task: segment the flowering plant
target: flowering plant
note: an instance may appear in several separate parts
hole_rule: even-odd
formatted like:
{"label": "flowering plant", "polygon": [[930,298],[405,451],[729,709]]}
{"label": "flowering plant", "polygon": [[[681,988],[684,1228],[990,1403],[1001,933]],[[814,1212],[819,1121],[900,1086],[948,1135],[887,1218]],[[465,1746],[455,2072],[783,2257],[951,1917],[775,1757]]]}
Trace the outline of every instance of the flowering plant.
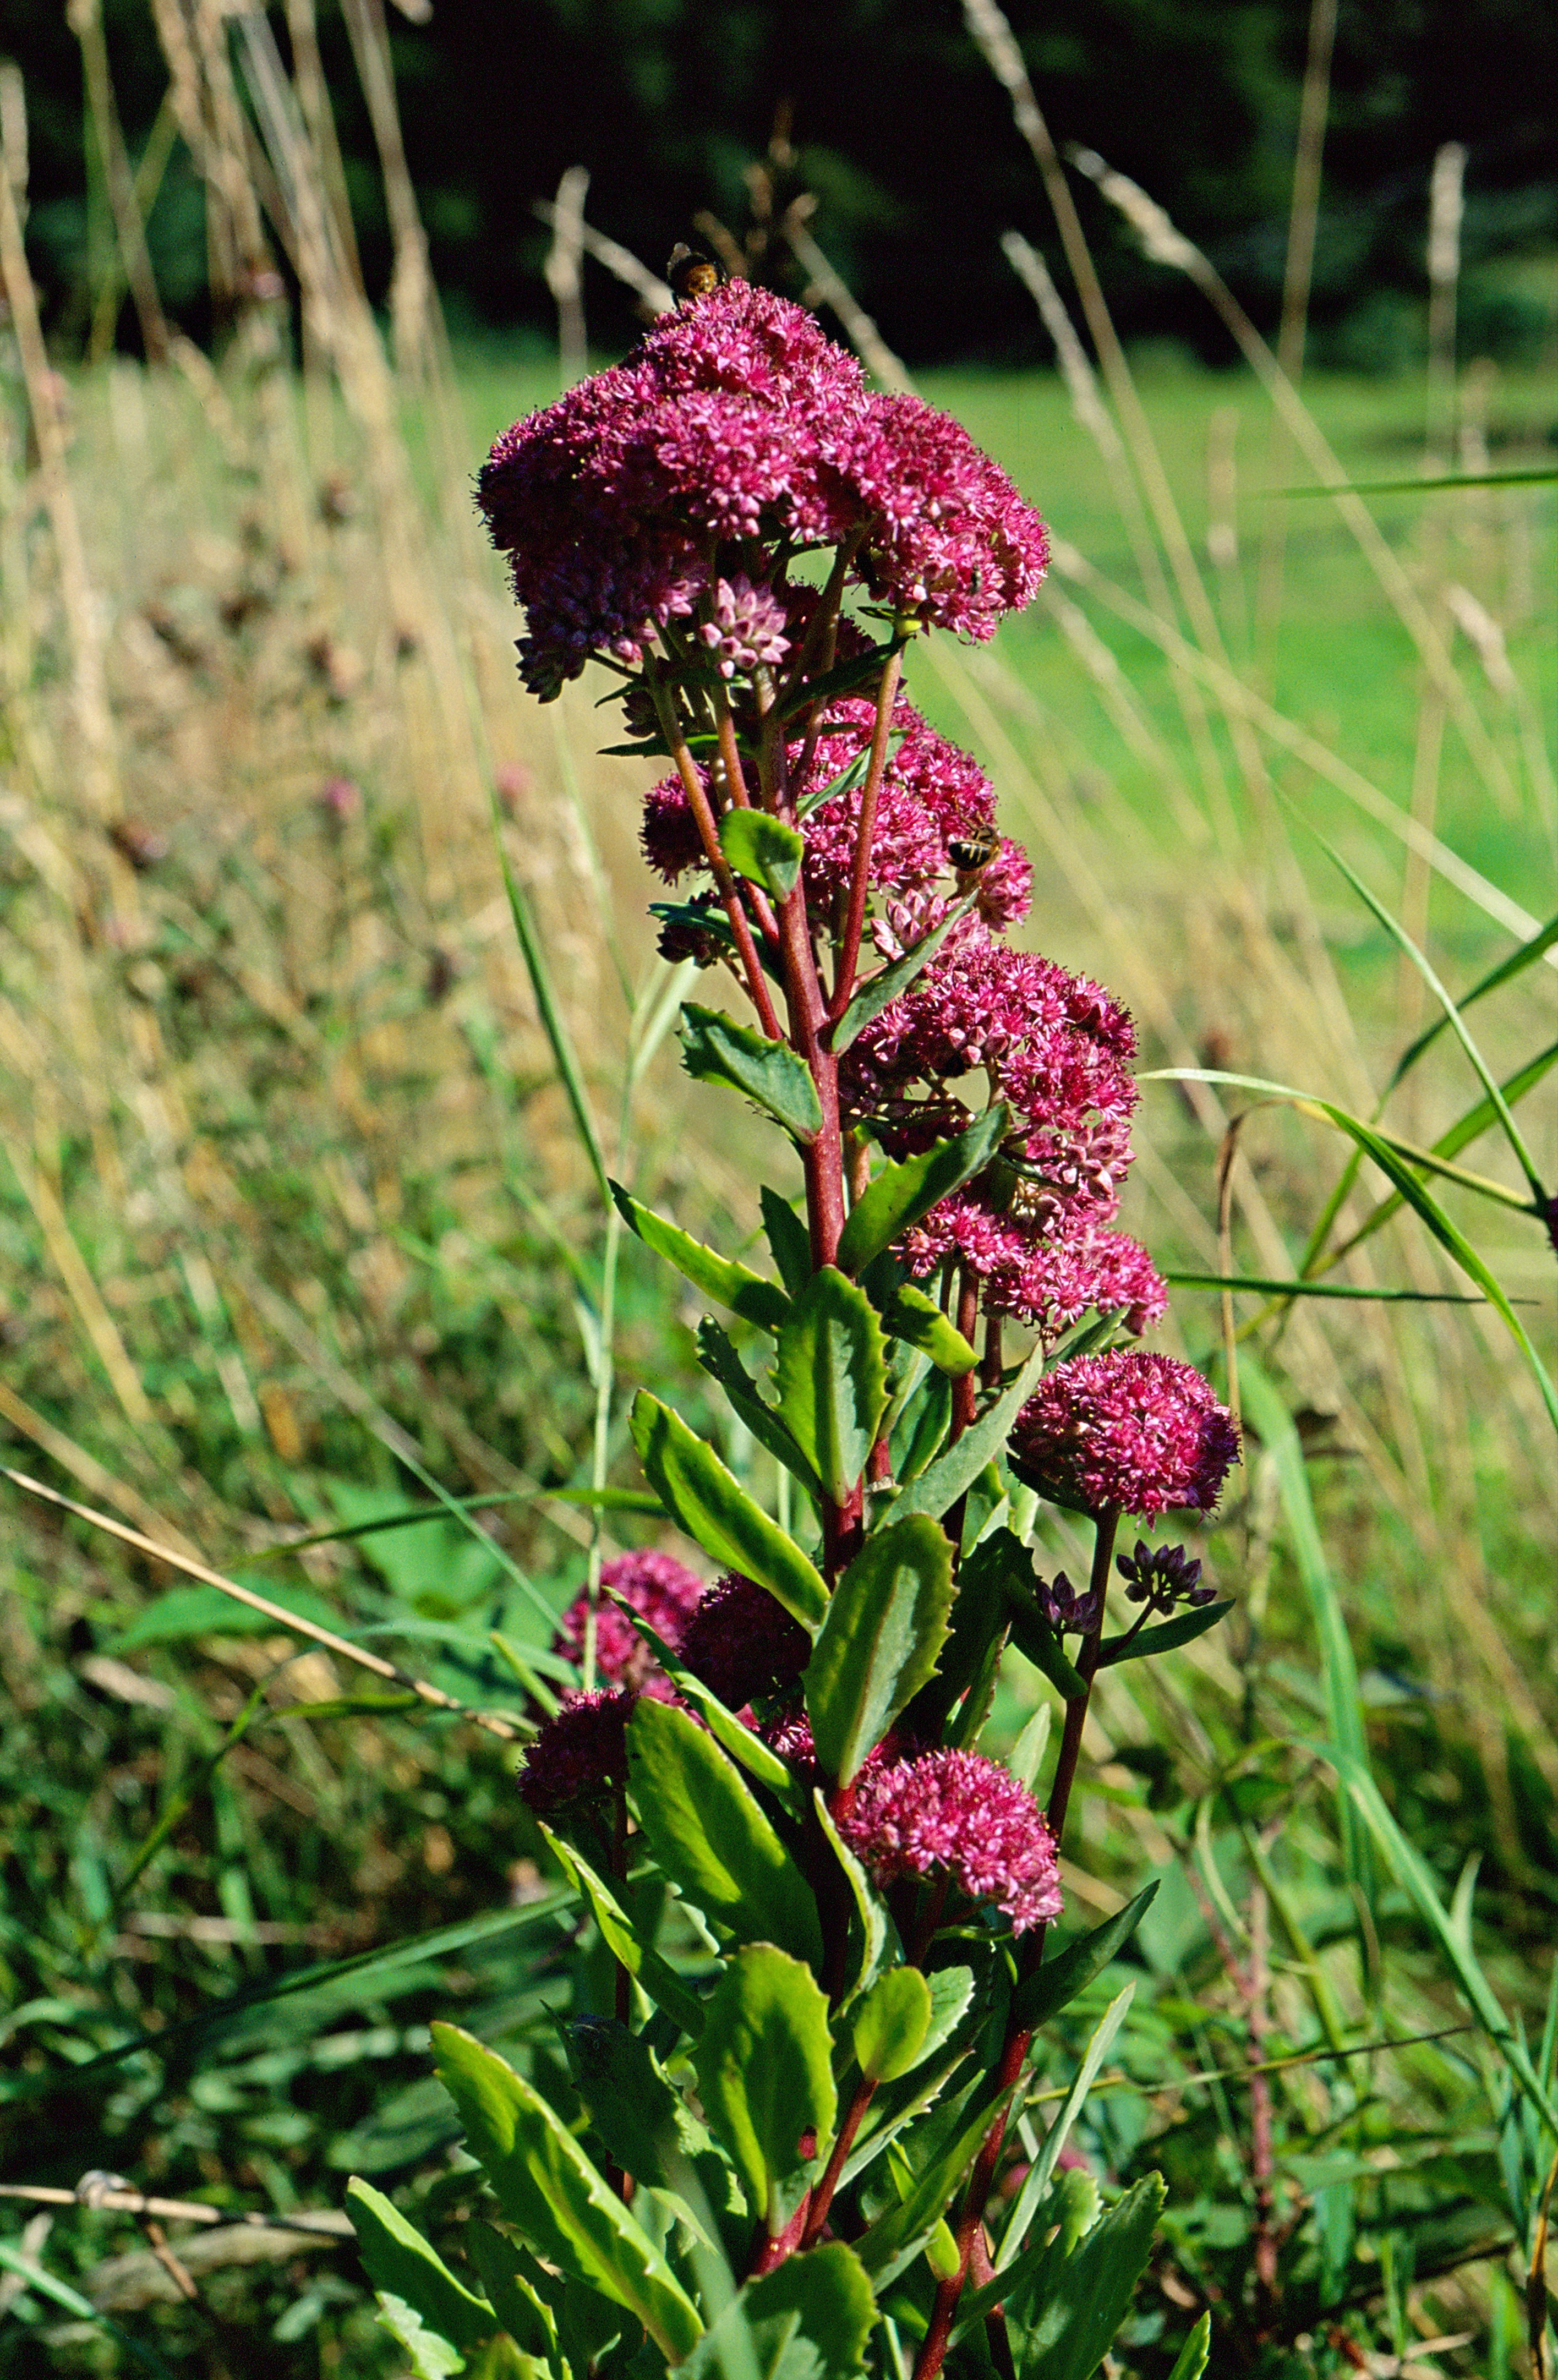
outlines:
{"label": "flowering plant", "polygon": [[[526,613],[521,671],[543,701],[595,660],[617,677],[631,750],[670,762],[644,806],[644,855],[677,897],[656,905],[664,953],[734,978],[753,1021],[689,1001],[680,1021],[687,1071],[747,1100],[799,1158],[804,1214],[775,1186],[760,1193],[772,1271],[724,1257],[617,1188],[621,1220],[738,1324],[701,1323],[700,1357],[783,1485],[771,1512],[665,1401],[639,1392],[631,1436],[658,1505],[719,1572],[709,1585],[663,1551],[618,1556],[565,1616],[556,1647],[578,1682],[536,1726],[517,1780],[603,1947],[603,2005],[566,2029],[569,2079],[523,2074],[457,2027],[435,2027],[437,2061],[492,2192],[460,2276],[371,2189],[352,2185],[361,2252],[419,2370],[773,2374],[936,2375],[945,2362],[1088,2380],[1127,2313],[1162,2193],[1153,2177],[1102,2212],[1097,2183],[1019,2119],[1035,2036],[1125,1946],[1151,1896],[1060,1944],[1063,1841],[1092,1685],[1102,1667],[1183,1644],[1223,1615],[1183,1548],[1138,1546],[1118,1566],[1140,1611],[1113,1636],[1105,1612],[1119,1517],[1212,1509],[1238,1447],[1232,1420],[1191,1366],[1123,1345],[1162,1318],[1167,1294],[1145,1250],[1113,1228],[1131,1153],[1133,1025],[1106,990],[1005,939],[1029,907],[1029,863],[996,829],[989,781],[914,710],[900,685],[905,648],[928,629],[981,639],[1035,592],[1047,560],[1041,520],[956,424],[911,397],[877,395],[801,308],[735,282],[664,317],[630,357],[505,433],[481,476],[481,501]],[[1041,1730],[1004,1764],[980,1744],[1008,1646],[1039,1670],[1064,1712],[1047,1793],[1036,1791]],[[1086,1517],[1094,1539],[1088,1585],[1037,1575],[1031,1539],[1042,1499]]]}

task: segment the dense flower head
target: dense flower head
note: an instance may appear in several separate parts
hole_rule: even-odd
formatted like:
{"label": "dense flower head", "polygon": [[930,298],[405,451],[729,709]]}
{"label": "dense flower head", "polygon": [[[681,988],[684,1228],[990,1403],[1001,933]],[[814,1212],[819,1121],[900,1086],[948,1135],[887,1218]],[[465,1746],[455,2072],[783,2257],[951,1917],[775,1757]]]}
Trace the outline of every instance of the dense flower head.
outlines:
{"label": "dense flower head", "polygon": [[1053,1341],[1091,1311],[1123,1317],[1123,1328],[1136,1337],[1162,1319],[1168,1304],[1168,1290],[1145,1247],[1127,1234],[1099,1229],[1086,1220],[1080,1226],[1032,1243],[1019,1265],[1001,1271],[992,1282],[985,1303],[988,1311],[1009,1315]]}
{"label": "dense flower head", "polygon": [[730,1709],[739,1711],[752,1701],[769,1698],[793,1684],[809,1659],[811,1647],[808,1634],[775,1598],[755,1582],[738,1573],[726,1573],[704,1593],[685,1629],[678,1650],[687,1667]]}
{"label": "dense flower head", "polygon": [[1151,1517],[1170,1509],[1212,1509],[1239,1451],[1238,1435],[1231,1417],[1201,1376],[1187,1363],[1158,1354],[1115,1351],[1073,1358],[1047,1373],[1018,1417],[1009,1446],[1014,1469],[1042,1492],[1054,1492],[1095,1513],[1110,1507]]}
{"label": "dense flower head", "polygon": [[1060,1914],[1062,1899],[1054,1841],[1033,1795],[999,1764],[978,1753],[941,1750],[865,1769],[848,1809],[837,1821],[841,1837],[881,1887],[901,1877],[949,1874],[970,1900],[992,1903],[1009,1917],[1017,1934]]}
{"label": "dense flower head", "polygon": [[748,280],[728,282],[703,301],[663,315],[641,340],[635,355],[666,394],[676,395],[700,389],[719,389],[794,408],[813,424],[831,415],[847,417],[863,412],[869,400],[859,362],[825,335],[815,317],[804,308]]}
{"label": "dense flower head", "polygon": [[1128,1013],[1097,984],[1035,953],[1016,951],[970,920],[926,967],[911,990],[866,1027],[849,1050],[840,1080],[852,1105],[865,1116],[883,1099],[919,1085],[936,1087],[982,1069],[994,1097],[1009,1103],[1019,1123],[1044,1139],[1041,1155],[1060,1155],[1059,1133],[1095,1132],[1101,1123],[1116,1130],[1134,1109],[1137,1095],[1130,1071],[1136,1038]]}
{"label": "dense flower head", "polygon": [[535,1813],[547,1815],[600,1803],[626,1785],[627,1773],[627,1728],[637,1695],[627,1689],[581,1693],[565,1697],[559,1710],[545,1721],[528,1751],[518,1779],[520,1796]]}
{"label": "dense flower head", "polygon": [[516,596],[528,614],[520,652],[525,683],[546,700],[596,652],[636,665],[658,626],[699,612],[700,625],[721,625],[720,667],[732,676],[774,658],[787,635],[769,620],[765,636],[727,639],[718,617],[719,585],[734,586],[735,549],[754,538],[782,538],[801,546],[860,540],[855,581],[902,613],[976,638],[989,637],[1002,613],[1031,600],[1047,561],[1043,524],[957,424],[909,397],[869,397],[858,363],[829,340],[805,309],[739,280],[660,320],[624,364],[593,375],[505,432],[493,446],[477,492],[495,544],[508,554]]}
{"label": "dense flower head", "polygon": [[[975,875],[961,871],[955,854],[962,838],[993,828],[994,791],[979,764],[942,736],[900,695],[874,818],[869,882],[882,905],[873,934],[883,955],[893,957],[939,925],[965,884],[978,883],[977,915],[988,927],[1005,928],[1027,913],[1032,868],[1016,843],[999,837],[988,864]],[[875,701],[847,697],[829,707],[810,751],[798,736],[788,747],[792,795],[815,801],[803,824],[805,885],[812,915],[824,918],[848,895],[858,833],[862,789],[858,781],[874,726]],[[721,670],[748,667],[744,653],[771,659],[775,646],[805,634],[793,610],[739,576],[715,589],[712,617],[698,633]],[[646,797],[640,840],[648,864],[669,883],[689,871],[706,873],[708,862],[681,779],[672,775],[654,786]],[[825,790],[853,771],[858,781],[832,794]]]}
{"label": "dense flower head", "polygon": [[989,639],[1004,613],[1030,602],[1048,566],[1047,537],[1041,517],[957,422],[912,395],[895,394],[871,398],[861,419],[845,420],[830,440],[830,455],[871,523],[863,566],[873,593],[901,614],[980,640]]}
{"label": "dense flower head", "polygon": [[[675,1647],[703,1591],[702,1581],[673,1556],[652,1548],[619,1554],[602,1565],[602,1584],[639,1610],[659,1635]],[[595,1656],[598,1673],[612,1685],[628,1686],[668,1700],[671,1691],[647,1643],[615,1605],[603,1597],[596,1612]],[[578,1664],[582,1662],[589,1602],[588,1593],[578,1596],[563,1613],[553,1649]]]}

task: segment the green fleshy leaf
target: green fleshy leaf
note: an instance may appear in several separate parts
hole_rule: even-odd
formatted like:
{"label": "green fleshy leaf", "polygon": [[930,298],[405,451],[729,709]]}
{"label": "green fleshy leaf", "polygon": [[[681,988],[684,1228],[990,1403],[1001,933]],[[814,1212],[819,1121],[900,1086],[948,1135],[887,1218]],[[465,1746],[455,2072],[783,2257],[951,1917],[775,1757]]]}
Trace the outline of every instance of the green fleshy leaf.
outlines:
{"label": "green fleshy leaf", "polygon": [[869,2280],[852,2250],[842,2241],[832,2241],[788,2258],[773,2271],[744,2285],[681,2369],[688,2380],[852,2380],[864,2367],[866,2344],[876,2319],[876,2305]]}
{"label": "green fleshy leaf", "polygon": [[1042,1344],[1034,1348],[1013,1382],[949,1450],[938,1457],[919,1478],[902,1488],[883,1509],[882,1518],[895,1520],[918,1512],[937,1519],[970,1488],[987,1463],[1002,1450],[1021,1409],[1033,1391],[1045,1366]]}
{"label": "green fleshy leaf", "polygon": [[676,1974],[660,1953],[643,1944],[635,1926],[609,1888],[578,1851],[542,1824],[540,1829],[570,1882],[589,1902],[600,1932],[614,1958],[633,1976],[649,1998],[693,2040],[702,2028],[702,2003]]}
{"label": "green fleshy leaf", "polygon": [[949,1636],[943,1649],[934,1677],[919,1692],[908,1716],[908,1731],[919,1742],[943,1742],[946,1721],[959,1697],[969,1691],[992,1651],[997,1660],[1004,1645],[1008,1622],[1006,1579],[1009,1571],[1021,1567],[1032,1577],[1027,1551],[1008,1530],[998,1530],[964,1558],[959,1567]]}
{"label": "green fleshy leaf", "polygon": [[435,2022],[432,2027],[437,2069],[459,2108],[470,2149],[482,2165],[501,2206],[537,2253],[558,2270],[621,2306],[647,2329],[670,2362],[685,2358],[703,2331],[701,2317],[663,2256],[540,2094],[500,2058],[460,2028]]}
{"label": "green fleshy leaf", "polygon": [[696,1336],[700,1364],[723,1390],[732,1408],[754,1439],[814,1495],[822,1497],[822,1484],[778,1412],[764,1402],[726,1331],[707,1317],[698,1326]]}
{"label": "green fleshy leaf", "polygon": [[675,1649],[628,1601],[606,1585],[602,1590],[649,1645],[683,1700],[693,1706],[721,1746],[799,1823],[810,1804],[797,1774],[685,1666]]}
{"label": "green fleshy leaf", "polygon": [[996,2273],[1011,2270],[1045,2197],[1072,2128],[1081,2111],[1105,2058],[1127,2015],[1135,1996],[1135,1983],[1128,1983],[1113,2000],[1090,2035],[1079,2064],[1016,2194],[994,2260]]}
{"label": "green fleshy leaf", "polygon": [[1210,1631],[1235,1608],[1231,1598],[1181,1613],[1161,1624],[1104,1640],[1100,1651],[1099,1665],[1101,1669],[1178,1648]]}
{"label": "green fleshy leaf", "polygon": [[881,1974],[859,2006],[854,2020],[853,2046],[863,2076],[873,2082],[891,2082],[910,2071],[922,2057],[931,2018],[931,1995],[924,1975],[917,1968],[898,1966]]}
{"label": "green fleshy leaf", "polygon": [[793,827],[758,808],[733,808],[720,819],[718,830],[722,850],[734,871],[768,892],[777,901],[784,901],[796,886],[805,854],[804,837]]}
{"label": "green fleshy leaf", "polygon": [[881,1325],[866,1293],[832,1266],[816,1271],[794,1302],[777,1341],[777,1377],[780,1415],[828,1494],[837,1500],[848,1494],[861,1476],[886,1405],[885,1342]]}
{"label": "green fleshy leaf", "polygon": [[[985,1597],[999,1589],[1006,1603],[1013,1645],[1030,1660],[1066,1700],[1076,1700],[1087,1692],[1083,1681],[1064,1652],[1060,1638],[1038,1607],[1031,1553],[1009,1527],[992,1529],[966,1559],[961,1574],[960,1596],[965,1591]],[[966,1683],[967,1651],[960,1658],[956,1674]]]}
{"label": "green fleshy leaf", "polygon": [[[694,2055],[699,2092],[709,2122],[732,2157],[750,2207],[759,2210],[771,2238],[782,2230],[827,2153],[837,2119],[827,2001],[807,1965],[764,1940],[739,1950],[707,2003],[705,2027]],[[811,2153],[803,2155],[802,2137],[811,2135]]]}
{"label": "green fleshy leaf", "polygon": [[827,1609],[828,1591],[821,1573],[794,1542],[749,1497],[718,1458],[666,1405],[640,1390],[632,1407],[631,1431],[647,1479],[673,1518],[723,1569],[743,1572],[766,1587],[809,1633],[814,1633]]}
{"label": "green fleshy leaf", "polygon": [[464,2352],[443,2335],[429,2326],[414,2307],[391,2291],[378,2291],[378,2325],[389,2333],[406,2351],[414,2380],[450,2380],[450,2375],[466,2371]]}
{"label": "green fleshy leaf", "polygon": [[1013,2021],[1037,2031],[1083,1991],[1120,1952],[1136,1930],[1159,1890],[1155,1878],[1126,1907],[1044,1962],[1019,1987],[1013,2005]]}
{"label": "green fleshy leaf", "polygon": [[951,2143],[915,2179],[904,2202],[879,2217],[856,2246],[860,2258],[880,2296],[924,2247],[943,2219],[944,2208],[966,2174],[996,2116],[1009,2097],[1012,2086],[986,2082],[967,2105]]}
{"label": "green fleshy leaf", "polygon": [[685,1069],[694,1079],[714,1083],[736,1090],[768,1112],[800,1142],[809,1143],[822,1127],[822,1116],[816,1087],[803,1060],[785,1044],[736,1023],[720,1012],[688,1003],[682,1007],[680,1034]]}
{"label": "green fleshy leaf", "polygon": [[594,2131],[613,2160],[639,2182],[657,2189],[674,2189],[675,2168],[712,2152],[711,2136],[669,2081],[647,2041],[615,2021],[589,2020],[570,2024],[566,2036],[573,2079]]}
{"label": "green fleshy leaf", "polygon": [[858,1949],[851,1960],[845,1984],[844,2001],[870,1983],[896,1934],[885,1901],[859,1860],[842,1840],[822,1791],[813,1789],[812,1803],[819,1829],[827,1841],[850,1887],[859,1924]]}
{"label": "green fleshy leaf", "polygon": [[934,1369],[912,1390],[894,1427],[889,1443],[893,1475],[901,1488],[920,1477],[943,1445],[951,1418],[952,1392],[950,1378]]}
{"label": "green fleshy leaf", "polygon": [[774,1264],[786,1292],[792,1296],[798,1294],[813,1271],[809,1228],[787,1200],[766,1184],[760,1189],[760,1202],[764,1229]]}
{"label": "green fleshy leaf", "polygon": [[900,1712],[930,1680],[946,1636],[954,1596],[951,1544],[934,1522],[923,1516],[913,1516],[874,1533],[839,1580],[802,1682],[818,1757],[823,1771],[846,1785]]}
{"label": "green fleshy leaf", "polygon": [[357,2177],[347,2184],[347,2200],[361,2261],[376,2290],[398,2300],[411,2309],[428,2331],[451,2345],[456,2361],[444,2369],[456,2371],[462,2351],[491,2337],[501,2325],[493,2307],[459,2282],[428,2240],[387,2198]]}
{"label": "green fleshy leaf", "polygon": [[735,1763],[689,1714],[645,1696],[636,1706],[628,1730],[629,1773],[640,1826],[656,1862],[692,1903],[739,1940],[773,1942],[813,1964],[821,1962],[822,1942],[815,1896]]}
{"label": "green fleshy leaf", "polygon": [[522,2252],[488,2224],[474,2219],[462,2228],[462,2243],[475,2264],[486,2294],[504,2326],[521,2351],[543,2362],[556,2355],[557,2329],[554,2313],[529,2277]]}
{"label": "green fleshy leaf", "polygon": [[995,1105],[961,1135],[902,1161],[887,1165],[851,1208],[839,1241],[837,1261],[842,1270],[857,1275],[941,1199],[949,1196],[991,1161],[1011,1123],[1009,1111],[1004,1105]]}
{"label": "green fleshy leaf", "polygon": [[1022,2367],[1049,2380],[1091,2380],[1130,2311],[1138,2283],[1148,2264],[1165,2191],[1161,2176],[1152,2173],[1142,2180],[1098,2220],[1068,2255],[1055,2256],[1059,2240],[1007,2303],[1008,2324],[1023,2337]]}
{"label": "green fleshy leaf", "polygon": [[868,979],[856,991],[832,1032],[831,1045],[835,1054],[843,1054],[869,1024],[908,989],[977,902],[980,893],[977,887],[958,901],[934,929],[901,957]]}
{"label": "green fleshy leaf", "polygon": [[1209,2309],[1199,2320],[1176,2360],[1168,2380],[1202,2380],[1210,2359],[1211,2333],[1211,2313]]}
{"label": "green fleshy leaf", "polygon": [[611,1194],[623,1219],[635,1234],[674,1266],[694,1286],[748,1321],[769,1330],[777,1330],[789,1311],[789,1300],[782,1289],[751,1269],[724,1257],[640,1203],[614,1180]]}
{"label": "green fleshy leaf", "polygon": [[881,1306],[884,1325],[889,1334],[928,1356],[937,1369],[953,1378],[964,1377],[978,1362],[977,1353],[931,1297],[912,1283],[903,1281]]}

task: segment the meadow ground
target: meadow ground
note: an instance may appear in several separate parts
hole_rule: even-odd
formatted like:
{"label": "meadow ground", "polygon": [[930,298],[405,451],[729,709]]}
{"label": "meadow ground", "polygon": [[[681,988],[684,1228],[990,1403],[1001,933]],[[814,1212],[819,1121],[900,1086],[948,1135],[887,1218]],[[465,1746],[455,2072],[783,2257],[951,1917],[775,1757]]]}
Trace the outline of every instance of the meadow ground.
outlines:
{"label": "meadow ground", "polygon": [[[590,686],[542,714],[512,686],[501,574],[464,516],[464,479],[496,430],[555,386],[551,360],[481,345],[406,428],[270,369],[202,390],[125,367],[72,384],[67,473],[84,529],[89,612],[72,614],[18,407],[6,460],[4,1232],[8,1461],[408,1659],[464,1699],[523,1706],[522,1667],[580,1573],[594,1410],[601,1223],[512,941],[486,803],[498,787],[506,849],[545,929],[563,1012],[603,1118],[619,1114],[622,1037],[655,1007],[633,763],[603,759]],[[1432,1002],[1390,937],[1306,831],[1328,836],[1461,993],[1551,910],[1556,820],[1539,735],[1553,698],[1553,491],[1534,484],[1370,499],[1391,552],[1453,645],[1463,709],[1439,698],[1375,574],[1329,502],[1261,494],[1308,479],[1250,381],[1141,358],[1145,405],[1210,603],[1211,631],[1176,609],[1173,667],[1108,471],[1053,375],[936,374],[924,384],[1009,467],[1057,534],[1053,593],[986,653],[916,650],[910,690],[984,761],[1037,865],[1033,942],[1117,987],[1139,1016],[1147,1064],[1270,1078],[1369,1114]],[[6,2181],[67,2187],[96,2166],[176,2196],[286,2211],[338,2205],[347,2170],[371,2170],[433,2222],[458,2199],[447,2115],[425,2078],[426,2016],[453,1997],[481,2031],[545,2057],[549,1996],[580,1988],[500,1751],[468,1730],[360,1704],[344,1664],[220,1618],[225,1607],[5,1488]],[[1162,1684],[1114,1672],[1088,1749],[1104,1783],[1069,1877],[1084,1914],[1162,1876],[1129,2034],[1087,2139],[1103,2171],[1170,2170],[1172,2259],[1132,2352],[1150,2375],[1186,2289],[1235,2289],[1249,2205],[1241,2113],[1175,2078],[1244,2055],[1248,2010],[1219,1966],[1206,1900],[1243,1922],[1269,1876],[1287,1925],[1272,2044],[1308,2043],[1317,2007],[1371,2039],[1464,2022],[1446,1964],[1396,1879],[1363,1871],[1314,1743],[1336,1722],[1335,1613],[1350,1634],[1378,1784],[1445,1893],[1481,1858],[1473,1937],[1500,1992],[1540,2036],[1558,1886],[1558,1714],[1552,1683],[1551,1438],[1528,1371],[1490,1308],[1314,1302],[1244,1338],[1297,1419],[1287,1436],[1266,1415],[1211,1562],[1241,1608]],[[1315,2253],[1314,2309],[1366,2308],[1382,2350],[1440,2329],[1444,2374],[1515,2370],[1510,2118],[1486,2051],[1459,2040],[1373,2062],[1368,2089],[1309,2078],[1285,2104],[1281,2191]],[[18,2207],[28,2243],[95,2312],[6,2282],[0,2371],[128,2371],[104,2313],[185,2371],[302,2373],[396,2369],[334,2249],[211,2272],[206,2309],[187,2309],[123,2216]],[[1171,1269],[1290,1278],[1346,1154],[1321,1123],[1267,1104],[1243,1131],[1220,1244],[1216,1160],[1237,1091],[1160,1081],[1145,1089],[1128,1220]],[[753,1226],[744,1165],[662,1047],[609,1153],[683,1220],[716,1235]],[[1355,480],[1411,477],[1423,451],[1418,383],[1319,381],[1308,401]],[[1552,1360],[1552,1257],[1530,1219],[1450,1184],[1443,1196]],[[697,1402],[688,1311],[630,1245],[615,1355],[623,1384],[669,1367]],[[1507,470],[1552,457],[1551,390],[1515,375],[1468,382],[1462,452]],[[97,620],[126,817],[109,845],[83,792],[78,636]],[[356,1526],[423,1496],[418,1476],[494,1497],[493,1550],[444,1522],[274,1556],[286,1535]],[[1540,964],[1479,1006],[1473,1023],[1501,1079],[1552,1041],[1551,977]],[[1407,1216],[1327,1278],[1438,1295],[1470,1286]],[[1476,1103],[1478,1082],[1444,1035],[1386,1113],[1421,1146]],[[1184,1288],[1162,1343],[1221,1363],[1218,1299]],[[432,1946],[269,1998],[283,1976],[438,1928]],[[1521,1112],[1544,1178],[1558,1176],[1558,1116],[1540,1086]],[[1286,525],[1279,619],[1262,629],[1260,592],[1273,518]],[[1017,1662],[1004,1688],[1014,1732],[1042,1689]],[[1230,672],[1286,725],[1247,735]],[[1513,1184],[1507,1154],[1482,1136],[1465,1162]],[[1382,1194],[1366,1179],[1343,1214],[1357,1228]],[[611,1477],[633,1485],[617,1402]]]}

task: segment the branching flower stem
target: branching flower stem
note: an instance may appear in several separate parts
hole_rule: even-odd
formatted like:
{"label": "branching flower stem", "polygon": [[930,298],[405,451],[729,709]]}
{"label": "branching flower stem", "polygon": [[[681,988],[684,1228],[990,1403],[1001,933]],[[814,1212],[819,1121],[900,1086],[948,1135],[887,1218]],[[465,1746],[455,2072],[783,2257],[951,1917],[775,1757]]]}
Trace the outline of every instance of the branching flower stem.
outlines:
{"label": "branching flower stem", "polygon": [[835,1023],[847,1006],[856,981],[867,904],[875,816],[886,763],[894,707],[901,672],[901,653],[894,652],[884,665],[878,690],[876,713],[866,778],[861,792],[859,823],[854,859],[848,911],[842,947],[838,957],[829,1016]]}
{"label": "branching flower stem", "polygon": [[[1032,2040],[1033,2026],[1009,2025],[995,2078],[1004,2095],[970,2176],[956,2232],[958,2265],[955,2273],[938,2285],[931,2318],[914,2369],[913,2380],[936,2380],[944,2360],[956,2311],[969,2272],[1004,2141],[1011,2095],[1020,2079]],[[1104,1606],[1119,1514],[1111,1508],[1097,1516],[1089,1591],[1098,1593],[1098,1618],[1082,1646],[1076,1665],[1088,1691],[1067,1704],[1065,1723],[1046,1817],[1059,1850],[1102,1645]],[[1022,1960],[1019,1984],[1035,1972],[1041,1961],[1045,1927],[1035,1928]]]}
{"label": "branching flower stem", "polygon": [[662,729],[688,798],[747,977],[749,990],[764,1032],[775,1041],[784,1037],[768,989],[739,888],[719,841],[717,822],[696,764],[679,727],[674,707],[661,676],[646,662],[646,676],[651,687]]}

